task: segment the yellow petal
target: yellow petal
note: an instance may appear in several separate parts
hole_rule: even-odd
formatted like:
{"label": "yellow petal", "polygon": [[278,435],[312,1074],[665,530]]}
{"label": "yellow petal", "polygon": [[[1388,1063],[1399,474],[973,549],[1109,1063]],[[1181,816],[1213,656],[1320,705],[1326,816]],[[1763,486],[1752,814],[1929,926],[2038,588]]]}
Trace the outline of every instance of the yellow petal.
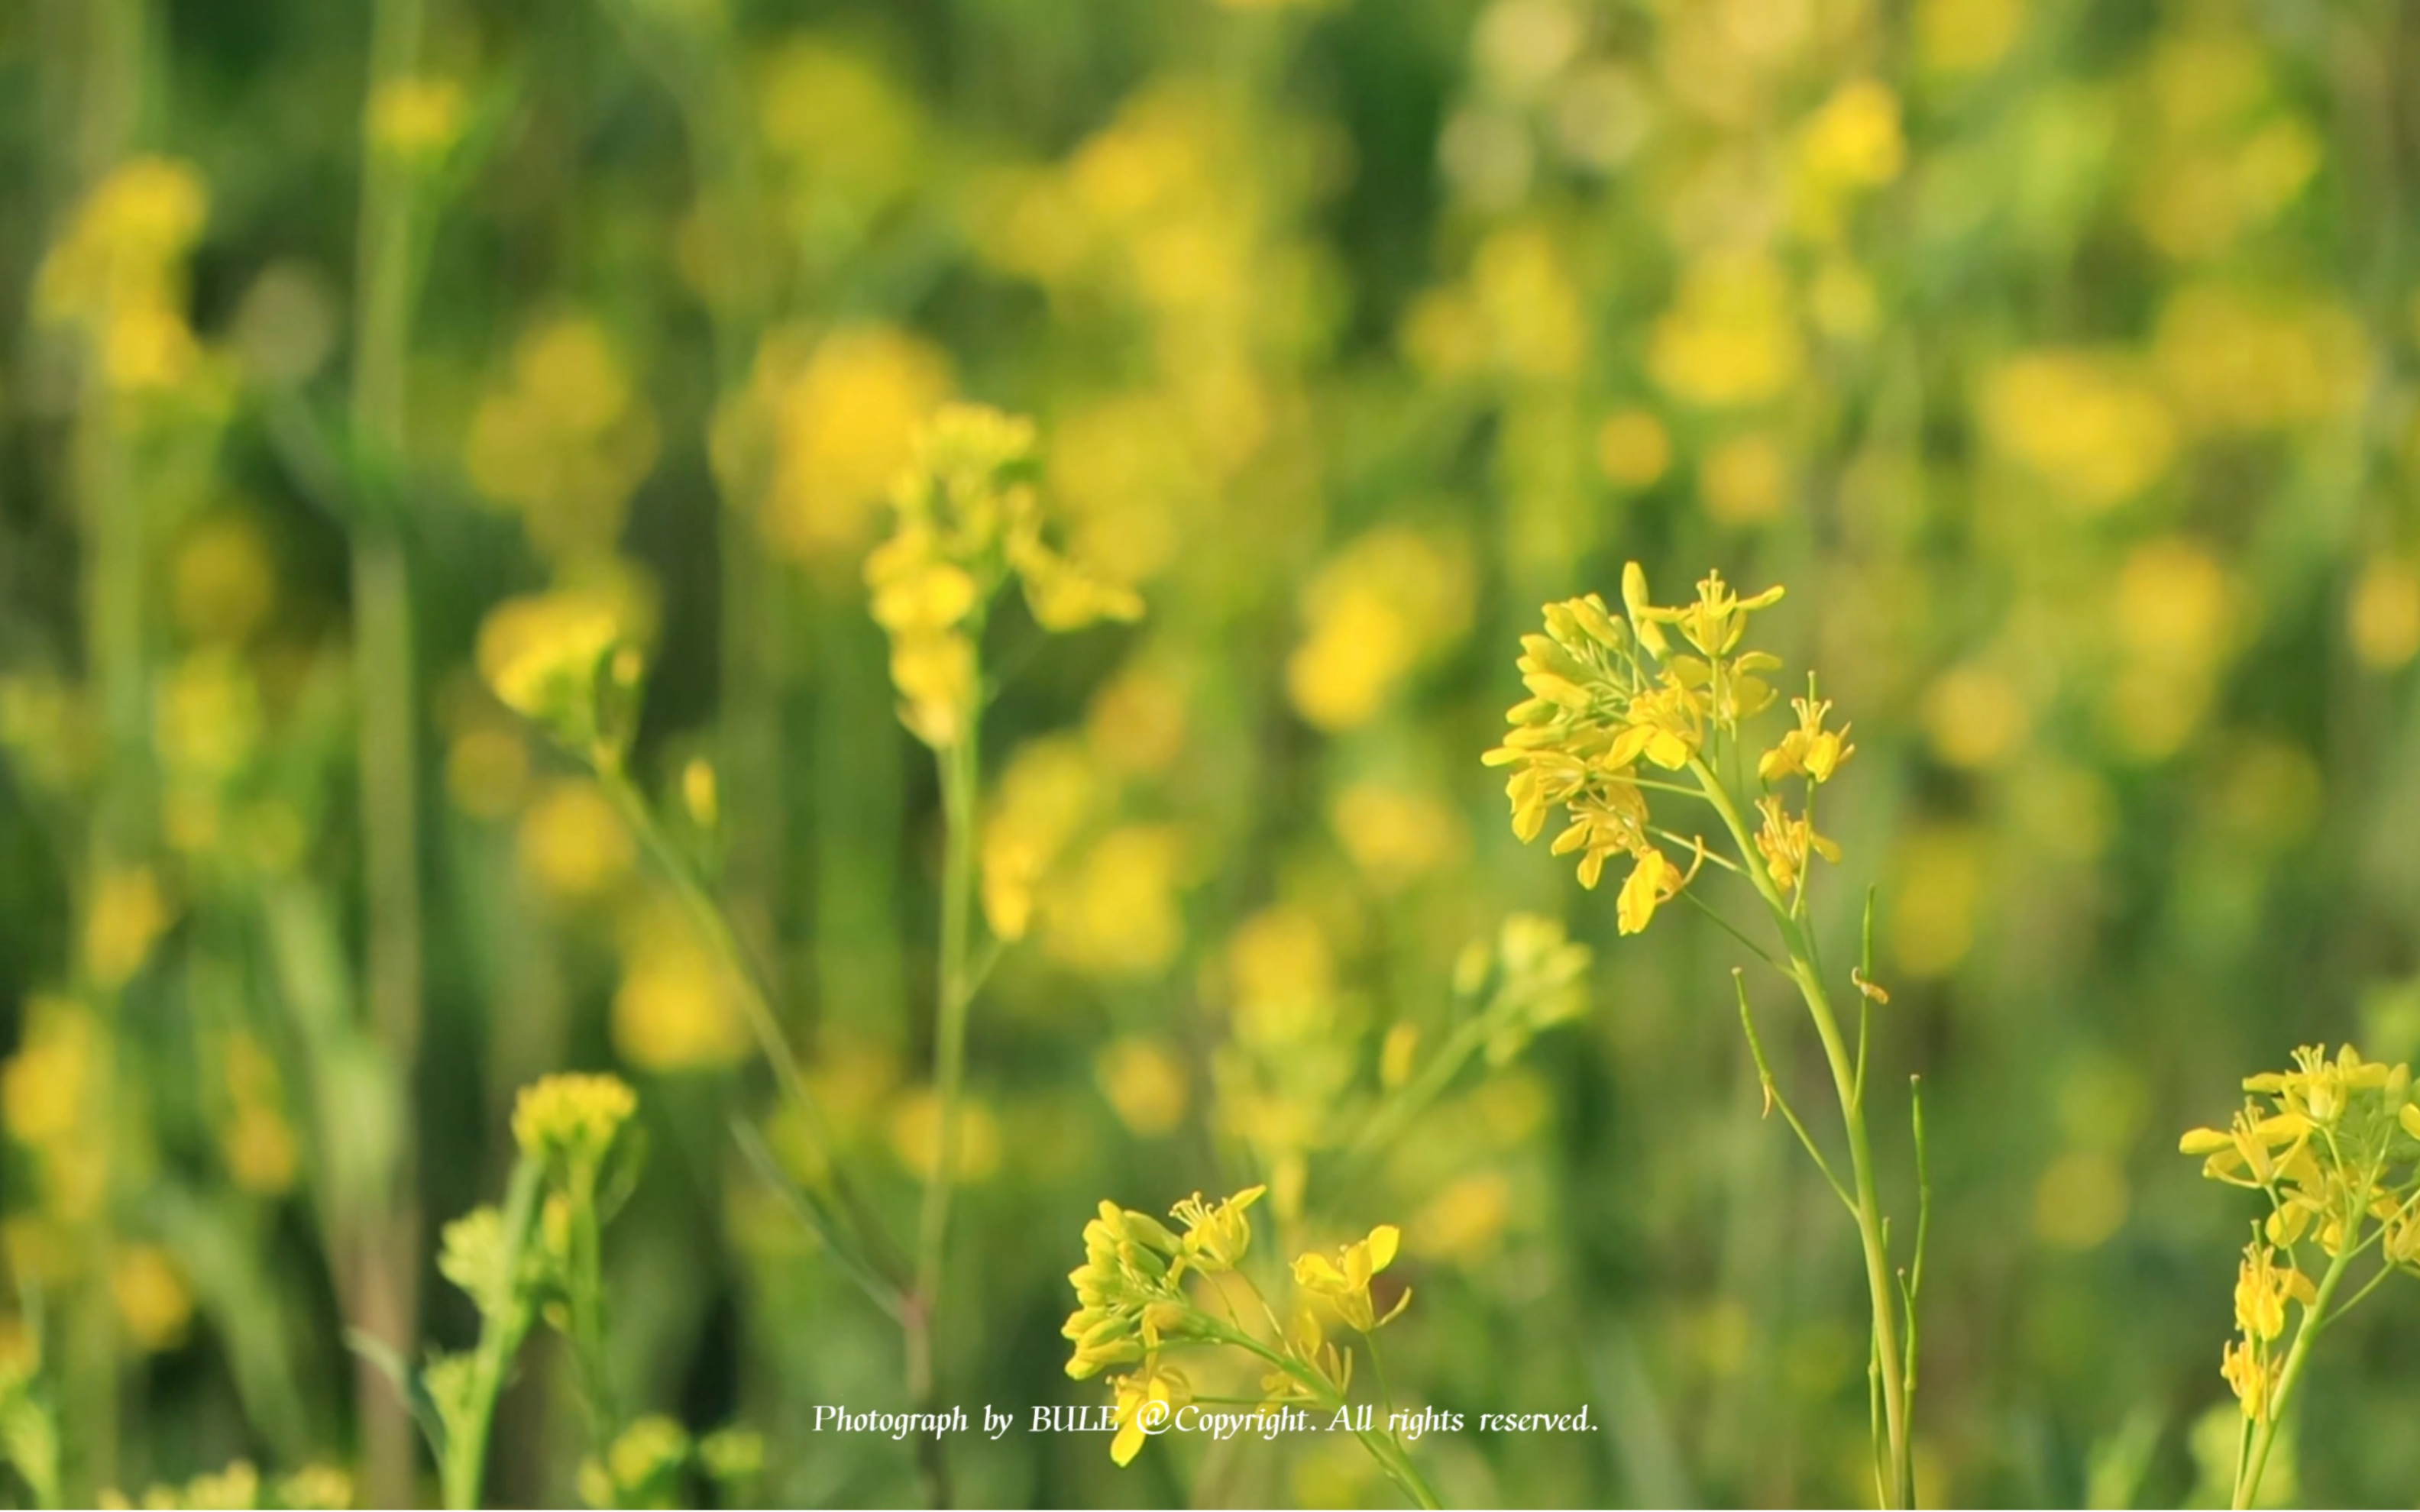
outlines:
{"label": "yellow petal", "polygon": [[1371,1259],[1371,1268],[1373,1273],[1385,1271],[1396,1256],[1400,1243],[1400,1229],[1392,1225],[1379,1225],[1372,1230],[1367,1242]]}
{"label": "yellow petal", "polygon": [[1652,616],[1652,606],[1643,568],[1637,561],[1625,563],[1622,579],[1622,596],[1639,642],[1659,659],[1665,655],[1667,643],[1660,627]]}
{"label": "yellow petal", "polygon": [[1293,1270],[1296,1284],[1319,1290],[1334,1290],[1343,1288],[1345,1278],[1333,1262],[1317,1254],[1305,1254],[1295,1260]]}

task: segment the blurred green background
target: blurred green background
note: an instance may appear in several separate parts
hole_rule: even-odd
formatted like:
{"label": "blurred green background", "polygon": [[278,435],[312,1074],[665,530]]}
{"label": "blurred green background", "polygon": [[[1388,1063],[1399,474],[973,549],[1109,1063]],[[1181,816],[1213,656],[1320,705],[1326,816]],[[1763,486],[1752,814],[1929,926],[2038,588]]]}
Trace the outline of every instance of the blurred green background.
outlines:
{"label": "blurred green background", "polygon": [[[2394,0],[12,0],[0,38],[0,999],[8,1356],[56,1393],[73,1495],[256,1463],[345,1466],[365,1496],[396,1495],[405,1424],[345,1333],[459,1347],[474,1319],[431,1269],[434,1226],[499,1190],[513,1088],[552,1068],[616,1068],[641,1089],[650,1163],[607,1248],[626,1394],[700,1430],[737,1418],[766,1431],[773,1502],[909,1504],[919,1493],[906,1448],[802,1430],[815,1404],[904,1408],[898,1340],[737,1153],[734,1117],[783,1126],[711,963],[605,799],[485,693],[473,647],[498,602],[542,589],[605,598],[653,651],[638,770],[688,822],[878,1204],[906,1225],[936,1141],[929,1077],[939,810],[929,754],[901,730],[859,572],[916,426],[952,394],[1035,415],[1075,549],[1146,598],[1144,621],[1047,642],[1020,622],[994,635],[985,810],[1054,827],[1036,921],[974,1007],[970,1139],[941,1344],[948,1400],[1087,1404],[1057,1335],[1091,1209],[1291,1182],[1268,1221],[1295,1248],[1399,1222],[1416,1304],[1388,1335],[1398,1393],[1460,1412],[1593,1409],[1600,1435],[1428,1438],[1418,1450],[1450,1501],[1516,1505],[1865,1503],[1864,1296],[1852,1231],[1760,1099],[1728,991],[1739,947],[1688,910],[1617,944],[1611,901],[1509,833],[1491,746],[1541,601],[1614,588],[1636,557],[1671,602],[1710,564],[1746,589],[1788,583],[1763,643],[1821,675],[1859,747],[1824,810],[1846,859],[1817,878],[1827,947],[1846,960],[1865,887],[1880,887],[1881,1072],[1925,1074],[1935,1205],[1917,1437],[1924,1494],[1956,1503],[2168,1504],[2224,1493],[2236,1412],[2216,1371],[2247,1206],[2174,1150],[2300,1041],[2350,1038],[2388,1061],[2420,1051],[2420,440],[2412,385],[2420,320],[2420,17]],[[1331,1148],[1380,1083],[1389,1030],[1447,1026],[1457,954],[1516,911],[1555,917],[1596,949],[1583,1014],[1466,1078],[1370,1162]],[[1356,1446],[1159,1443],[1119,1472],[1098,1438],[1018,1434],[951,1446],[974,1504],[1395,1504]],[[2420,1300],[2400,1288],[2330,1346],[2277,1489],[2328,1505],[2420,1495]],[[536,1347],[506,1403],[492,1492],[505,1504],[573,1500],[581,1432],[563,1361]],[[1792,1084],[1822,1070],[1778,992],[1759,1004]],[[1884,1167],[1911,1212],[1908,1140],[1885,1125]]]}

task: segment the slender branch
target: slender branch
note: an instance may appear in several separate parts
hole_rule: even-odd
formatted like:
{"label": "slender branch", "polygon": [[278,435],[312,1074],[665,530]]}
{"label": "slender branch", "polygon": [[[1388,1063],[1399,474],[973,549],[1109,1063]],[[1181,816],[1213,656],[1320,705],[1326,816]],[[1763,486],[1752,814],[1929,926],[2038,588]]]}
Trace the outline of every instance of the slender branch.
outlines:
{"label": "slender branch", "polygon": [[892,1297],[870,1286],[866,1288],[878,1304],[891,1307],[907,1272],[884,1237],[884,1230],[845,1177],[830,1125],[812,1092],[752,965],[726,918],[688,859],[672,841],[644,796],[618,765],[597,768],[599,784],[675,894],[700,935],[718,958],[751,1033],[774,1073],[778,1088],[798,1114],[844,1220],[820,1236],[830,1240],[845,1234],[853,1251],[852,1275],[863,1285],[869,1275],[885,1277]]}
{"label": "slender branch", "polygon": [[1743,973],[1734,968],[1733,975],[1743,1026],[1745,1032],[1768,1106],[1780,1111],[1836,1196],[1854,1217],[1858,1212],[1857,1204],[1837,1176],[1812,1136],[1781,1092],[1765,1057],[1749,1007]]}

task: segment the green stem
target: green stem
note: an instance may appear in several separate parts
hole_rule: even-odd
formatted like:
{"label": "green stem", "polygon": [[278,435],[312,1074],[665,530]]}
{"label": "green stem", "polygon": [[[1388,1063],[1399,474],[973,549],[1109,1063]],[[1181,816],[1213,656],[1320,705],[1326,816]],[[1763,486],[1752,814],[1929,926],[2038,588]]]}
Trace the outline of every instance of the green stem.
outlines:
{"label": "green stem", "polygon": [[[351,552],[359,733],[358,758],[367,925],[365,968],[371,1021],[399,1094],[393,1102],[405,1125],[390,1142],[394,1165],[379,1175],[385,1190],[371,1197],[372,1217],[353,1241],[349,1290],[359,1328],[407,1354],[417,1334],[418,1268],[405,1257],[418,1254],[420,1221],[413,1192],[410,1100],[422,1028],[423,972],[413,637],[409,571],[391,487],[406,435],[405,371],[413,301],[413,180],[405,169],[384,157],[365,128],[356,257],[355,344],[351,398],[354,441],[380,478],[372,498],[360,500]],[[409,1500],[413,1471],[410,1414],[365,1360],[357,1373],[368,1501],[384,1505]],[[367,85],[370,99],[416,71],[425,17],[422,0],[376,0]]]}
{"label": "green stem", "polygon": [[[70,464],[84,552],[82,604],[88,670],[106,732],[105,756],[86,824],[81,898],[71,911],[81,939],[102,877],[140,861],[150,849],[151,725],[145,519],[123,410],[112,391],[97,341],[83,353]],[[74,110],[62,142],[63,181],[80,194],[91,191],[134,149],[141,116],[148,15],[147,0],[58,0],[55,35],[76,37],[75,47],[45,61],[44,78]],[[69,1483],[87,1497],[116,1480],[121,1422],[119,1327],[107,1286],[87,1283],[66,1304],[61,1417]],[[73,1225],[85,1276],[102,1277],[116,1240],[115,1202],[133,1143],[119,1098],[135,1090],[116,1086],[126,1068],[115,1063],[84,1112],[85,1135],[101,1150],[106,1177],[102,1201],[91,1220]],[[116,987],[91,980],[80,949],[70,947],[75,971],[110,1043],[118,1044],[122,1005]]]}
{"label": "green stem", "polygon": [[1708,802],[1714,808],[1747,865],[1744,868],[1774,916],[1791,962],[1785,972],[1801,991],[1833,1074],[1850,1149],[1855,1215],[1868,1278],[1874,1334],[1874,1369],[1879,1377],[1888,1453],[1879,1487],[1885,1505],[1900,1508],[1913,1504],[1904,1466],[1910,1462],[1903,1356],[1898,1335],[1896,1286],[1889,1258],[1870,1146],[1854,1064],[1839,1028],[1838,1018],[1813,962],[1806,930],[1761,868],[1752,864],[1756,853],[1739,810],[1714,773],[1702,760],[1693,759],[1690,765]]}
{"label": "green stem", "polygon": [[[1320,1411],[1329,1413],[1351,1405],[1342,1392],[1324,1375],[1289,1353],[1277,1350],[1238,1329],[1232,1329],[1202,1314],[1211,1325],[1211,1336],[1243,1349],[1268,1363],[1308,1389]],[[1436,1493],[1406,1451],[1387,1436],[1355,1427],[1352,1431],[1364,1447],[1418,1506],[1434,1511],[1442,1504]],[[1373,1365],[1376,1359],[1374,1341],[1363,1336],[1372,1343]]]}
{"label": "green stem", "polygon": [[495,1409],[510,1367],[526,1335],[530,1321],[527,1300],[520,1283],[524,1250],[536,1215],[541,1166],[525,1156],[517,1164],[509,1184],[503,1218],[505,1236],[504,1274],[512,1279],[502,1313],[485,1318],[473,1363],[464,1413],[458,1422],[447,1422],[440,1470],[444,1504],[458,1511],[479,1506],[484,1484],[488,1447]]}
{"label": "green stem", "polygon": [[[625,771],[612,765],[597,768],[598,783],[675,895],[699,935],[717,958],[754,1041],[773,1072],[778,1088],[798,1115],[838,1206],[817,1232],[846,1258],[849,1272],[887,1311],[897,1308],[904,1268],[883,1240],[882,1230],[842,1170],[830,1128],[810,1088],[753,965],[721,908]],[[882,1277],[884,1289],[876,1290],[868,1278]]]}
{"label": "green stem", "polygon": [[[909,1389],[920,1401],[938,1401],[939,1379],[934,1345],[944,1275],[952,1200],[957,1169],[965,1073],[965,1038],[972,994],[972,948],[977,874],[977,813],[980,773],[980,706],[970,709],[963,737],[939,752],[945,831],[939,996],[934,1050],[938,1125],[934,1169],[924,1188],[919,1225],[916,1273],[916,1314],[921,1326],[910,1331]],[[937,1502],[946,1497],[946,1482],[930,1473]]]}
{"label": "green stem", "polygon": [[[2306,1365],[2314,1340],[2331,1320],[2329,1305],[2354,1258],[2368,1245],[2360,1233],[2383,1161],[2383,1153],[2366,1173],[2360,1193],[2347,1207],[2349,1227],[2297,1329],[2275,1391],[2270,1396],[2265,1415],[2256,1428],[2249,1459],[2237,1484],[2232,1505],[2239,1510],[2249,1507],[2257,1495],[2279,1426]],[[2333,1134],[2322,1128],[2333,1148]]]}
{"label": "green stem", "polygon": [[1389,1146],[1404,1127],[1426,1109],[1450,1084],[1457,1072],[1500,1026],[1497,1009],[1504,1000],[1500,996],[1480,1013],[1459,1025],[1430,1060],[1372,1116],[1342,1157],[1337,1174],[1340,1183],[1360,1170],[1365,1162]]}
{"label": "green stem", "polygon": [[592,1451],[601,1457],[612,1444],[619,1429],[617,1396],[613,1385],[608,1351],[601,1246],[601,1219],[597,1208],[596,1177],[592,1171],[570,1193],[570,1249],[567,1307],[574,1351],[589,1419]]}

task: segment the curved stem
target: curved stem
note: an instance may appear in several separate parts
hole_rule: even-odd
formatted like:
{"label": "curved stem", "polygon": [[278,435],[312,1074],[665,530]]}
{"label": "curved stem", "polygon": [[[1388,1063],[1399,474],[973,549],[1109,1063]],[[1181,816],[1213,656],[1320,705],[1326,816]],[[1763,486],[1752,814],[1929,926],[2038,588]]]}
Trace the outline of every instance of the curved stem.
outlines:
{"label": "curved stem", "polygon": [[[772,1070],[780,1090],[799,1115],[838,1207],[837,1213],[823,1214],[818,1233],[849,1259],[851,1273],[886,1310],[896,1310],[904,1269],[838,1162],[837,1146],[752,964],[720,906],[626,773],[616,766],[597,768],[599,785],[674,892],[695,929],[718,959],[753,1039]],[[890,1295],[870,1285],[868,1277],[879,1277]]]}

